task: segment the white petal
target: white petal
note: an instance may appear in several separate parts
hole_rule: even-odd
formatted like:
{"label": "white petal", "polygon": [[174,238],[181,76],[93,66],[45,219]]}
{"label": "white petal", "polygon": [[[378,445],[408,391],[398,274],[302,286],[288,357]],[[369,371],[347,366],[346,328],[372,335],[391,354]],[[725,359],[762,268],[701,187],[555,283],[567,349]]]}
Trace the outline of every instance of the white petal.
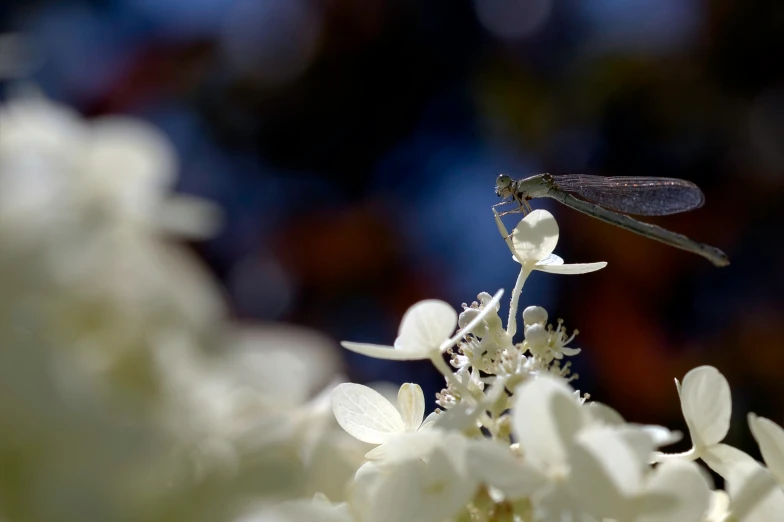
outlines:
{"label": "white petal", "polygon": [[771,473],[776,477],[780,484],[784,485],[784,430],[778,425],[767,418],[759,417],[753,414],[749,414],[748,419],[751,431],[758,444],[764,460]]}
{"label": "white petal", "polygon": [[440,414],[438,411],[433,411],[424,419],[421,425],[421,429],[430,428],[434,426]]}
{"label": "white petal", "polygon": [[421,430],[414,432],[403,432],[390,438],[389,441],[368,452],[365,457],[371,460],[382,459],[384,463],[388,463],[400,460],[421,459],[426,457],[431,454],[435,447],[445,445],[446,440],[453,440],[450,436],[443,431],[436,428],[432,428],[427,430]]}
{"label": "white petal", "polygon": [[371,357],[390,360],[415,360],[428,359],[430,355],[417,351],[413,351],[390,346],[342,341],[341,345],[350,351]]}
{"label": "white petal", "polygon": [[751,522],[779,520],[784,512],[784,492],[770,473],[762,466],[755,462],[753,466],[747,467],[743,476],[726,485],[732,499],[731,510],[734,516],[738,520]]}
{"label": "white petal", "polygon": [[592,402],[584,405],[582,411],[588,415],[588,420],[587,422],[601,425],[614,426],[619,426],[624,424],[625,422],[622,416],[614,409],[602,403],[596,402]]}
{"label": "white petal", "polygon": [[512,243],[519,259],[525,263],[536,263],[548,257],[553,251],[558,241],[559,231],[556,221],[552,214],[544,210],[539,209],[531,212],[514,228],[512,235]]}
{"label": "white petal", "polygon": [[395,342],[395,349],[421,353],[425,358],[429,358],[434,352],[438,353],[439,347],[454,332],[458,317],[457,313],[448,303],[437,300],[426,300],[415,304],[407,310],[401,322],[398,337]]}
{"label": "white petal", "polygon": [[587,515],[585,507],[572,494],[572,487],[568,484],[564,482],[554,482],[549,485],[548,489],[537,494],[535,500],[535,513],[537,522],[597,522],[596,519]]}
{"label": "white petal", "polygon": [[550,265],[537,263],[533,269],[549,273],[569,275],[581,274],[593,272],[608,266],[606,262],[595,262],[593,263],[578,263],[572,264]]}
{"label": "white petal", "polygon": [[422,482],[422,468],[426,465],[421,461],[404,461],[395,465],[382,468],[377,465],[365,465],[358,471],[349,493],[351,506],[362,522],[405,522],[416,515],[420,510]]}
{"label": "white petal", "polygon": [[711,498],[711,505],[708,512],[707,511],[704,518],[705,522],[723,522],[729,517],[730,503],[730,497],[724,490],[713,490]]}
{"label": "white petal", "polygon": [[646,429],[641,426],[633,424],[629,424],[612,428],[617,434],[623,440],[633,452],[641,467],[647,467],[647,464],[652,461],[653,452],[655,447],[655,438],[658,434],[651,433]]}
{"label": "white petal", "polygon": [[[627,498],[631,498],[642,489],[643,472],[647,463],[643,455],[645,451],[638,447],[641,443],[639,439],[635,440],[628,434],[632,431],[626,428],[602,427],[583,429],[576,438],[576,444],[590,453],[592,457],[603,470],[605,475],[612,481],[617,492]],[[575,463],[574,468],[579,467]]]}
{"label": "white petal", "polygon": [[393,435],[402,433],[405,428],[402,418],[395,406],[377,392],[368,387],[352,383],[344,383],[337,386],[331,394],[333,411],[338,424],[348,433],[361,441],[376,444],[384,443]]}
{"label": "white petal", "polygon": [[548,265],[552,266],[563,265],[565,261],[559,256],[551,253],[546,257],[536,263],[537,266],[544,265]]}
{"label": "white petal", "polygon": [[523,460],[515,456],[508,447],[488,439],[483,439],[473,442],[468,448],[468,462],[469,472],[478,478],[482,483],[500,490],[504,495],[506,500],[513,500],[528,496],[548,485],[545,475]]}
{"label": "white petal", "polygon": [[405,425],[405,431],[414,431],[418,429],[423,422],[425,405],[424,395],[420,386],[413,383],[406,383],[401,386],[398,395],[398,407]]}
{"label": "white petal", "polygon": [[435,449],[428,461],[424,470],[422,500],[417,516],[408,520],[426,522],[440,521],[450,519],[459,512],[474,496],[479,482],[477,477],[471,475],[455,466],[454,460],[448,452],[452,452],[453,448],[445,445]]}
{"label": "white petal", "polygon": [[683,434],[678,431],[672,431],[665,427],[653,425],[640,425],[639,428],[648,434],[652,441],[654,446],[658,448],[664,446],[673,444],[679,441],[683,438]]}
{"label": "white petal", "polygon": [[752,457],[742,451],[728,445],[720,443],[709,447],[701,452],[700,456],[705,463],[710,468],[723,478],[730,483],[736,482],[739,476],[746,474],[748,469],[752,468],[758,464]]}
{"label": "white petal", "polygon": [[704,451],[702,457],[705,463],[726,480],[725,487],[732,500],[731,511],[737,520],[750,522],[778,520],[784,509],[784,491],[780,488],[771,474],[766,469],[750,456],[739,450],[725,444],[717,444]]}
{"label": "white petal", "polygon": [[445,431],[453,431],[464,432],[472,429],[476,429],[478,416],[482,414],[484,410],[471,404],[467,401],[462,401],[448,410],[442,411],[433,418],[433,426]]}
{"label": "white petal", "polygon": [[454,467],[452,462],[441,447],[435,447],[426,462],[421,459],[408,459],[377,467],[371,473],[367,472],[358,473],[355,481],[351,505],[356,507],[363,522],[429,522],[447,519],[454,515],[470,501],[476,491],[477,481]]}
{"label": "white petal", "polygon": [[563,380],[543,374],[518,387],[515,392],[512,413],[512,424],[513,430],[527,459],[540,469],[567,464],[567,448],[571,445],[573,436],[583,423],[579,407],[572,395],[573,391]]}
{"label": "white petal", "polygon": [[768,521],[779,520],[781,513],[784,513],[784,492],[778,488],[774,478],[761,466],[757,466],[740,484],[740,488],[733,488],[732,501],[731,506],[732,520],[753,521]]}
{"label": "white petal", "polygon": [[571,473],[569,477],[570,490],[588,512],[600,519],[607,518],[622,520],[631,520],[631,502],[640,486],[642,472],[631,449],[624,442],[611,428],[590,428],[580,433],[571,455]]}
{"label": "white petal", "polygon": [[643,498],[641,512],[635,519],[638,522],[697,522],[703,519],[703,514],[709,509],[711,496],[710,485],[705,475],[697,465],[691,461],[665,461],[656,467],[648,482],[646,493]]}
{"label": "white petal", "polygon": [[690,431],[693,444],[698,447],[716,444],[722,441],[728,432],[731,413],[731,399],[729,386],[725,378],[716,368],[709,366],[702,366],[692,370],[685,376],[680,389],[682,411]]}
{"label": "white petal", "polygon": [[347,495],[352,511],[363,515],[361,519],[367,519],[366,513],[371,513],[374,507],[375,496],[380,483],[384,476],[383,470],[381,466],[374,462],[368,462],[359,467],[355,474],[353,481],[349,481],[347,491]]}
{"label": "white petal", "polygon": [[[419,460],[407,460],[396,464],[389,475],[381,484],[373,506],[374,513],[368,518],[372,522],[406,522],[418,520],[424,509],[423,503],[424,477],[427,464]],[[363,522],[367,519],[362,517]]]}

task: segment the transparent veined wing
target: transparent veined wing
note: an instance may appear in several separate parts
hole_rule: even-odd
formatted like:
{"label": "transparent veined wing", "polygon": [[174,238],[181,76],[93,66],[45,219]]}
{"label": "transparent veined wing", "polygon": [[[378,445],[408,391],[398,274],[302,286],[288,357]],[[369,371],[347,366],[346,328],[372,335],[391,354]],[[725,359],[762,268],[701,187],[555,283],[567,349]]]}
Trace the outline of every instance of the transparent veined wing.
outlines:
{"label": "transparent veined wing", "polygon": [[702,206],[704,202],[704,194],[695,184],[681,179],[652,177],[608,177],[580,174],[553,176],[554,183],[557,188],[608,209],[626,214],[650,216],[668,215],[688,211]]}

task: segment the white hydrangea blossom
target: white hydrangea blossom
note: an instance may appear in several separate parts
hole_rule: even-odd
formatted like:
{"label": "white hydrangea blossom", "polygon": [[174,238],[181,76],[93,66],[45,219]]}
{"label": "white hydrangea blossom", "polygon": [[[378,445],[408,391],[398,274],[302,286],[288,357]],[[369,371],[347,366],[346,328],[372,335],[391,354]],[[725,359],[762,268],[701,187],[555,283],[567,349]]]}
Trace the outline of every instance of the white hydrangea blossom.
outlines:
{"label": "white hydrangea blossom", "polygon": [[[697,367],[676,384],[693,449],[677,455],[661,451],[681,436],[663,427],[628,423],[616,411],[576,391],[568,359],[581,354],[561,320],[549,325],[547,311],[534,305],[519,313],[517,302],[530,273],[583,274],[603,268],[607,263],[567,264],[554,253],[560,230],[547,211],[531,211],[509,235],[496,215],[498,227],[521,271],[512,291],[506,326],[499,315],[502,292],[480,294],[459,312],[443,301],[429,300],[414,304],[404,315],[393,346],[345,342],[345,348],[369,356],[393,360],[430,360],[446,381],[432,412],[418,384],[402,384],[396,401],[360,384],[335,384],[339,368],[328,340],[316,333],[282,326],[239,326],[224,319],[221,290],[193,258],[166,240],[167,234],[207,237],[218,224],[218,212],[206,201],[170,193],[177,166],[172,146],[159,131],[134,119],[111,117],[87,122],[70,109],[36,96],[0,104],[0,403],[0,462],[13,464],[18,472],[3,476],[2,520],[117,520],[407,522],[574,521],[597,522],[764,522],[780,520],[784,511],[784,429],[769,420],[749,413],[748,422],[764,463],[726,444],[732,405],[728,382],[715,367]],[[702,464],[725,478],[725,490],[715,490]]]}
{"label": "white hydrangea blossom", "polygon": [[[401,387],[397,407],[370,389],[357,384],[343,383],[332,392],[332,407],[339,424],[353,437],[379,446],[366,455],[367,462],[358,472],[351,486],[347,505],[353,521],[492,521],[671,521],[694,522],[771,521],[784,510],[784,430],[768,420],[750,416],[749,423],[770,471],[741,452],[721,443],[729,428],[731,407],[729,385],[716,368],[699,366],[676,385],[694,448],[684,454],[666,454],[660,450],[682,436],[664,427],[630,424],[608,406],[589,401],[569,385],[575,379],[565,359],[579,354],[561,320],[553,327],[544,308],[533,306],[522,311],[523,337],[516,343],[517,303],[525,280],[534,271],[565,274],[587,273],[603,268],[607,263],[566,264],[552,253],[558,240],[558,226],[549,211],[531,211],[509,235],[496,215],[498,226],[521,270],[513,292],[506,328],[498,314],[500,294],[482,293],[458,315],[441,301],[426,301],[413,305],[403,318],[394,348],[344,342],[344,347],[369,356],[391,359],[429,359],[444,376],[446,387],[436,395],[437,409],[425,418],[420,387],[408,382]],[[704,469],[696,461],[701,460],[727,480],[727,492],[716,490]],[[442,353],[448,354],[450,365],[443,363]]]}
{"label": "white hydrangea blossom", "polygon": [[[210,237],[219,224],[217,209],[207,201],[190,196],[169,194],[177,173],[176,153],[167,138],[156,128],[140,120],[118,116],[108,116],[86,121],[71,109],[54,103],[35,93],[29,93],[13,99],[0,108],[0,126],[2,133],[0,144],[0,210],[0,226],[16,232],[63,233],[89,224],[90,220],[112,225],[122,231],[136,227],[152,227],[194,237]],[[38,229],[25,229],[34,224]]]}
{"label": "white hydrangea blossom", "polygon": [[0,477],[0,517],[3,521],[172,520],[348,520],[348,505],[331,505],[346,498],[347,485],[371,448],[340,429],[332,413],[329,397],[339,371],[336,343],[318,333],[282,325],[237,325],[225,319],[221,289],[190,253],[167,239],[170,235],[209,236],[218,224],[218,213],[211,204],[193,197],[170,194],[176,171],[174,148],[162,133],[144,122],[124,117],[106,117],[88,121],[69,108],[33,94],[0,104],[0,303]]}

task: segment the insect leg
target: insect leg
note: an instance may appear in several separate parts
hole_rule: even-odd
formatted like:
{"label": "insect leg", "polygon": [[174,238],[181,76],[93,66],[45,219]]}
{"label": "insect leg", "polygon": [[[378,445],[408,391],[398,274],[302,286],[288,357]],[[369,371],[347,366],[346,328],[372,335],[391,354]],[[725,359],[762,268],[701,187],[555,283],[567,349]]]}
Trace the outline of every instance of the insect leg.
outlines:
{"label": "insect leg", "polygon": [[526,213],[525,207],[516,199],[506,200],[498,203],[492,206],[495,213],[495,207],[512,204],[517,204],[517,207],[508,210],[497,214],[502,217],[509,214]]}

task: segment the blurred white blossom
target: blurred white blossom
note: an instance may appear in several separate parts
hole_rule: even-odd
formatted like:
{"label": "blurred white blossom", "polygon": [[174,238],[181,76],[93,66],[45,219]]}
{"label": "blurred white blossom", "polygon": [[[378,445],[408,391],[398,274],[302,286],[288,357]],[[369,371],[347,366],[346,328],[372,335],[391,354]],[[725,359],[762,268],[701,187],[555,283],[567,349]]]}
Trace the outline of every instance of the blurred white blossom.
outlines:
{"label": "blurred white blossom", "polygon": [[28,94],[11,100],[0,109],[0,124],[3,133],[0,142],[0,210],[0,223],[22,239],[30,232],[34,235],[61,232],[78,233],[78,226],[97,225],[111,227],[120,232],[127,228],[144,227],[170,230],[197,237],[209,236],[219,224],[217,209],[207,202],[194,197],[168,194],[176,178],[177,166],[176,153],[167,138],[156,128],[140,120],[117,116],[106,116],[87,122],[72,110],[37,95]]}
{"label": "blurred white blossom", "polygon": [[56,520],[231,520],[289,498],[292,503],[269,512],[299,519],[309,513],[322,519],[345,520],[348,508],[319,509],[296,499],[325,493],[338,502],[345,497],[345,485],[363,461],[369,447],[340,430],[331,412],[329,393],[340,369],[333,342],[314,332],[281,325],[234,325],[226,320],[222,292],[209,272],[185,249],[167,239],[173,235],[201,238],[211,235],[219,224],[218,208],[198,198],[170,193],[178,170],[175,152],[165,135],[148,124],[128,117],[104,117],[88,121],[67,107],[29,93],[0,106],[0,322],[0,463],[0,518],[15,521]]}

